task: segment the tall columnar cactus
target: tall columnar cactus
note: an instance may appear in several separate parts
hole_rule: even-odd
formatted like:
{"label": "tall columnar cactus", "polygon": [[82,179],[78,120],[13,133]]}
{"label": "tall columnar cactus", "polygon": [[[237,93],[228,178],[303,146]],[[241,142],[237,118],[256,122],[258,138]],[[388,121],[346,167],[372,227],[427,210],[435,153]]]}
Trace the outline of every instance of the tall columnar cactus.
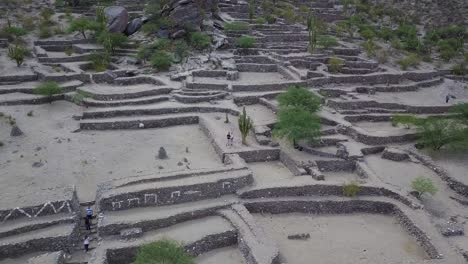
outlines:
{"label": "tall columnar cactus", "polygon": [[241,133],[242,138],[242,142],[245,146],[246,144],[246,138],[250,130],[253,126],[253,123],[250,117],[249,116],[248,117],[244,106],[242,114],[239,117],[239,129]]}

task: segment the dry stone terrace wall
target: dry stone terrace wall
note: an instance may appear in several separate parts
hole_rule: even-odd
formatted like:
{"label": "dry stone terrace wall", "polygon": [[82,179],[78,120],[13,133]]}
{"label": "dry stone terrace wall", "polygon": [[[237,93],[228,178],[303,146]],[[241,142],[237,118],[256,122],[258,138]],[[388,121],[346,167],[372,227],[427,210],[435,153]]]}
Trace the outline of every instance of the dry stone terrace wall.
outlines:
{"label": "dry stone terrace wall", "polygon": [[80,129],[87,130],[104,130],[127,129],[140,129],[142,128],[141,124],[143,124],[143,128],[158,128],[175,126],[180,125],[190,125],[199,123],[199,116],[195,115],[190,116],[184,116],[164,118],[158,118],[153,120],[149,119],[138,120],[122,121],[95,122],[80,122]]}
{"label": "dry stone terrace wall", "polygon": [[338,201],[299,201],[281,201],[249,202],[244,203],[245,207],[252,213],[271,213],[276,214],[296,212],[311,214],[338,214],[361,213],[370,213],[392,215],[396,217],[401,225],[410,235],[414,237],[426,252],[430,258],[435,259],[442,258],[438,251],[431,242],[430,238],[397,206],[395,204],[384,202],[360,200]]}
{"label": "dry stone terrace wall", "polygon": [[[238,192],[239,196],[244,199],[249,199],[273,197],[302,196],[336,196],[343,197],[343,186],[322,184],[306,184],[301,186],[267,187]],[[373,186],[361,185],[357,196],[384,196],[398,201],[414,209],[420,207],[410,200],[410,199],[383,187],[377,187]]]}
{"label": "dry stone terrace wall", "polygon": [[75,190],[69,189],[71,190],[66,191],[67,196],[64,200],[52,201],[48,201],[42,204],[32,206],[22,207],[18,207],[6,209],[0,209],[0,223],[8,220],[14,220],[22,218],[34,218],[42,216],[51,215],[61,213],[74,213],[79,211],[79,205],[78,198]]}
{"label": "dry stone terrace wall", "polygon": [[140,190],[122,192],[118,192],[114,194],[105,194],[98,199],[99,207],[100,211],[110,211],[123,210],[136,207],[154,206],[167,205],[187,202],[219,197],[223,195],[234,193],[241,188],[252,184],[253,180],[251,172],[237,177],[228,177],[218,180],[212,180],[204,182],[178,186],[166,187],[159,187],[155,189],[147,188]]}

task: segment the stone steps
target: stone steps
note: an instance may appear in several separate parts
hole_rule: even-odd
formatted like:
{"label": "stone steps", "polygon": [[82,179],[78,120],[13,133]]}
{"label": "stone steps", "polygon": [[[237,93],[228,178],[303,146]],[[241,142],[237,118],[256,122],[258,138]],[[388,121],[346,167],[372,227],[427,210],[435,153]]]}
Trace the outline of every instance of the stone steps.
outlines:
{"label": "stone steps", "polygon": [[146,232],[171,226],[180,223],[191,220],[203,218],[215,214],[217,210],[228,207],[236,201],[235,197],[226,196],[221,199],[213,199],[205,200],[202,202],[190,202],[181,204],[166,206],[161,206],[153,209],[149,208],[134,208],[123,211],[105,212],[99,222],[99,235],[103,236],[118,235],[122,229],[137,228],[141,228],[143,232]]}
{"label": "stone steps", "polygon": [[148,182],[124,186],[108,190],[104,190],[99,195],[97,203],[100,211],[118,211],[138,207],[159,206],[176,204],[215,198],[225,195],[234,193],[239,189],[252,184],[253,180],[251,171],[247,169],[238,170],[201,175],[194,177],[184,178],[158,182]]}

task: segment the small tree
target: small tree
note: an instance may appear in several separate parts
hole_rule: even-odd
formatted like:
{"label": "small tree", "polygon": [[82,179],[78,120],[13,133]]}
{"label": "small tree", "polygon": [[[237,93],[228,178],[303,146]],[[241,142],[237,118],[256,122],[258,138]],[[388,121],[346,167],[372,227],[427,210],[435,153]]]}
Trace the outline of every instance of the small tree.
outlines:
{"label": "small tree", "polygon": [[306,89],[302,87],[298,86],[290,86],[286,92],[278,95],[277,100],[281,108],[293,107],[297,107],[302,108],[307,111],[313,113],[319,110],[321,106],[321,99],[317,96]]}
{"label": "small tree", "polygon": [[429,193],[433,195],[439,190],[434,186],[434,185],[431,179],[420,176],[418,177],[417,177],[411,182],[411,186],[414,191],[418,192],[419,197],[425,193]]}
{"label": "small tree", "polygon": [[250,117],[248,116],[247,115],[245,108],[244,106],[242,114],[239,117],[238,126],[239,124],[239,129],[241,133],[242,138],[242,142],[245,146],[246,144],[246,138],[249,132],[253,126],[253,123]]}
{"label": "small tree", "polygon": [[125,45],[128,40],[127,36],[121,33],[112,33],[105,31],[102,32],[101,31],[97,39],[98,43],[99,43],[103,46],[107,53],[112,54],[114,54],[116,49]]}
{"label": "small tree", "polygon": [[10,46],[8,49],[8,57],[16,62],[18,68],[19,67],[20,67],[24,61],[24,59],[29,53],[29,52],[24,46],[20,45],[16,45],[14,46]]}
{"label": "small tree", "polygon": [[72,32],[80,32],[85,40],[87,38],[86,31],[97,31],[99,28],[99,24],[94,21],[87,18],[81,17],[83,18],[79,18],[72,21],[67,31],[71,33]]}
{"label": "small tree", "polygon": [[288,107],[290,108],[280,109],[278,116],[278,121],[275,126],[273,130],[273,136],[281,138],[285,137],[286,138],[295,145],[298,140],[306,139],[309,142],[315,142],[319,139],[320,135],[320,118],[316,115],[302,108],[296,107]]}
{"label": "small tree", "polygon": [[174,241],[166,240],[161,240],[149,244],[143,245],[139,248],[135,260],[132,264],[148,264],[152,263],[179,264],[195,264],[194,258],[185,252],[183,246],[178,243]]}
{"label": "small tree", "polygon": [[59,84],[53,81],[49,81],[41,84],[35,88],[34,89],[34,93],[40,95],[47,96],[49,100],[49,103],[52,103],[52,99],[53,95],[63,93],[63,89],[59,86]]}

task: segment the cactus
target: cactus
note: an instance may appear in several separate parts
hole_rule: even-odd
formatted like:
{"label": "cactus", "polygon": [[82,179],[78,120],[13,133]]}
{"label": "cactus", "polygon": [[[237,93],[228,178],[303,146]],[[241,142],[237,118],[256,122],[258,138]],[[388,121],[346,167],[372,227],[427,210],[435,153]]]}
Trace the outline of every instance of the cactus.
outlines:
{"label": "cactus", "polygon": [[239,117],[239,129],[241,133],[242,138],[242,142],[245,146],[246,144],[246,138],[250,130],[253,126],[253,123],[250,117],[249,116],[248,117],[244,106],[242,114]]}

